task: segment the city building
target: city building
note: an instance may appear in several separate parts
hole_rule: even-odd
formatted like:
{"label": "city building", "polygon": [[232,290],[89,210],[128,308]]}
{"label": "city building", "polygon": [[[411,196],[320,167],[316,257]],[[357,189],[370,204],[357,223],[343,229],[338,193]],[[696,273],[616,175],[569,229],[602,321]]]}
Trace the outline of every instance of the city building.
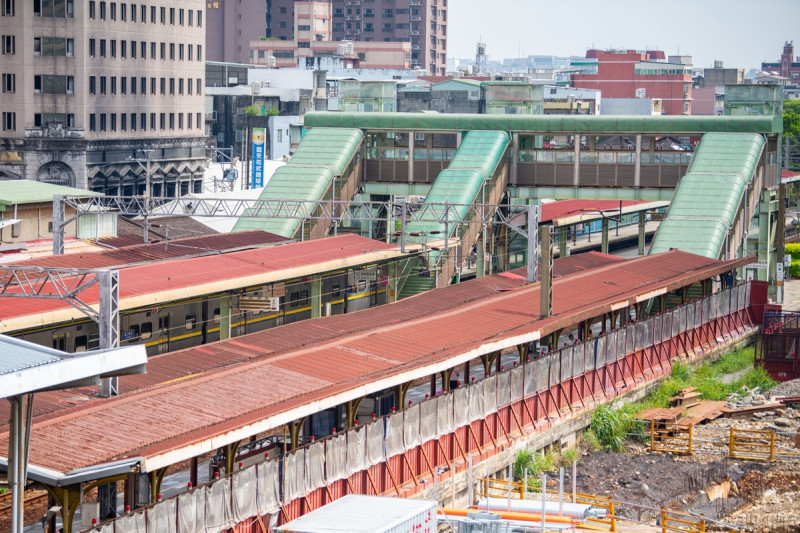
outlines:
{"label": "city building", "polygon": [[767,72],[774,73],[784,78],[789,78],[795,85],[800,79],[800,56],[794,57],[794,50],[793,41],[786,41],[779,62],[766,62],[762,63],[761,70]]}
{"label": "city building", "polygon": [[587,51],[586,60],[581,62],[582,72],[571,74],[571,85],[577,88],[596,89],[602,91],[603,99],[624,98],[647,98],[660,100],[663,114],[672,115],[688,115],[692,113],[692,69],[686,56],[677,56],[674,63],[666,62],[663,51],[609,50],[593,50]]}
{"label": "city building", "polygon": [[249,63],[250,51],[250,42],[267,36],[266,29],[268,24],[267,11],[270,1],[258,0],[234,1],[234,0],[206,1],[207,30],[206,37],[207,59],[211,61],[237,63]]}
{"label": "city building", "polygon": [[205,1],[191,0],[178,3],[162,0],[152,0],[145,5],[91,0],[84,2],[71,0],[41,1],[3,0],[0,6],[0,34],[2,42],[2,97],[0,101],[0,179],[22,178],[112,194],[145,194],[149,182],[151,196],[173,196],[201,188],[205,153],[204,87]]}
{"label": "city building", "polygon": [[250,62],[256,65],[274,68],[296,68],[303,59],[312,64],[319,58],[331,58],[336,60],[341,68],[362,69],[411,69],[411,44],[407,42],[336,42],[329,40],[315,40],[304,43],[293,40],[281,40],[269,39],[250,42]]}
{"label": "city building", "polygon": [[432,75],[445,75],[447,60],[447,0],[397,0],[390,3],[377,3],[372,0],[324,0],[317,2],[297,2],[293,0],[266,0],[267,19],[266,38],[287,41],[293,41],[304,35],[318,41],[317,34],[311,28],[312,24],[308,18],[298,22],[297,14],[309,9],[298,4],[329,4],[331,11],[331,35],[333,41],[351,41],[355,43],[386,43],[405,42],[410,43],[410,59],[412,68],[423,69]]}

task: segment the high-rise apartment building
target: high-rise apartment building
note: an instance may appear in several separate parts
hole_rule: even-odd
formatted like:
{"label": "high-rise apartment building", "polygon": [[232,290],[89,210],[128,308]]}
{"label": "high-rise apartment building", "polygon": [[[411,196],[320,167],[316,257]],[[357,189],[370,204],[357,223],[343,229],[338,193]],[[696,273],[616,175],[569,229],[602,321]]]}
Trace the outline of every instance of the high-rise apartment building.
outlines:
{"label": "high-rise apartment building", "polygon": [[207,61],[243,63],[248,63],[250,59],[249,43],[267,35],[267,12],[268,0],[216,0],[206,2],[207,29],[206,34],[207,49],[206,56]]}
{"label": "high-rise apartment building", "polygon": [[[332,40],[337,41],[370,42],[411,42],[411,62],[413,67],[427,70],[428,75],[445,75],[447,54],[447,0],[328,0],[332,5]],[[294,26],[294,0],[267,0],[267,26],[266,37],[282,40],[293,40],[301,33]]]}
{"label": "high-rise apartment building", "polygon": [[72,186],[113,194],[143,194],[149,181],[151,196],[170,196],[201,189],[205,154],[204,77],[205,16],[206,2],[195,0],[151,0],[132,2],[86,0],[0,0],[0,21],[2,93],[0,100],[0,179],[29,179]]}

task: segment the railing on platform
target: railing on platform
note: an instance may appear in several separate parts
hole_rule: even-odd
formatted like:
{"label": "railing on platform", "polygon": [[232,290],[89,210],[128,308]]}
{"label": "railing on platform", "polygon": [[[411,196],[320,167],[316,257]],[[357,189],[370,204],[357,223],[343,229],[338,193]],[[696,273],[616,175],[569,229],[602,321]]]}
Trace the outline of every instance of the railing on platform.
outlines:
{"label": "railing on platform", "polygon": [[[101,526],[102,533],[157,532],[162,521],[177,522],[178,531],[189,531],[183,526],[216,528],[220,523],[235,524],[236,533],[256,533],[263,524],[250,513],[256,508],[259,517],[279,513],[284,523],[348,493],[379,494],[421,491],[419,478],[431,475],[440,464],[449,466],[448,476],[467,468],[469,457],[490,455],[501,450],[501,445],[533,430],[544,428],[563,416],[562,411],[574,412],[628,391],[631,385],[668,372],[676,357],[700,357],[715,345],[744,333],[753,325],[749,284],[739,285],[660,315],[629,325],[585,343],[569,347],[509,369],[363,425],[311,443],[274,460],[249,467]],[[612,500],[576,493],[577,502],[607,507],[610,517],[614,517]]]}
{"label": "railing on platform", "polygon": [[740,429],[731,427],[729,438],[729,454],[730,458],[774,461],[775,456],[775,430],[758,430]]}
{"label": "railing on platform", "polygon": [[650,435],[650,452],[660,452],[677,454],[682,455],[693,455],[693,424],[686,427],[657,427],[655,420],[651,420]]}
{"label": "railing on platform", "polygon": [[676,531],[684,533],[705,533],[706,529],[705,519],[691,514],[685,513],[679,511],[669,510],[662,506],[661,511],[660,525],[661,523],[662,533],[667,533]]}

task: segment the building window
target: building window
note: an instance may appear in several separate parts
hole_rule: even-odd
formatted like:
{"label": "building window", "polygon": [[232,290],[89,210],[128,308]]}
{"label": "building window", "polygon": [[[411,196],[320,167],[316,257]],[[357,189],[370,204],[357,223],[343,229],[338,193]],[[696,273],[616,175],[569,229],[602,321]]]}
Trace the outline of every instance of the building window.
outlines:
{"label": "building window", "polygon": [[74,114],[52,113],[36,113],[34,116],[34,125],[37,127],[41,127],[49,122],[59,122],[69,127],[74,127]]}
{"label": "building window", "polygon": [[128,116],[124,113],[120,113],[120,130],[123,131],[127,131],[127,125],[126,121]]}
{"label": "building window", "polygon": [[111,115],[110,113],[110,130],[112,131],[116,131],[117,124],[116,123],[116,117],[117,117],[116,113],[112,113]]}
{"label": "building window", "polygon": [[152,95],[156,94],[156,79],[155,77],[151,77],[150,80],[150,94]]}
{"label": "building window", "polygon": [[150,130],[156,130],[156,113],[150,113]]}
{"label": "building window", "polygon": [[15,93],[15,74],[11,73],[2,73],[2,92],[7,93]]}
{"label": "building window", "polygon": [[184,24],[184,9],[180,8],[182,9],[179,9],[179,25],[183,26]]}
{"label": "building window", "polygon": [[183,129],[183,113],[178,113],[178,129]]}
{"label": "building window", "polygon": [[202,45],[197,44],[197,61],[202,61]]}
{"label": "building window", "polygon": [[196,81],[196,93],[197,95],[201,95],[202,93],[202,82],[201,78],[198,78]]}
{"label": "building window", "polygon": [[160,113],[159,120],[160,118],[160,128],[162,131],[166,129],[166,114],[164,113]]}
{"label": "building window", "polygon": [[116,56],[116,45],[117,41],[115,40],[110,40],[110,57],[115,58]]}
{"label": "building window", "polygon": [[183,78],[179,78],[178,81],[178,93],[179,95],[183,95],[184,93],[184,80]]}
{"label": "building window", "polygon": [[170,78],[169,83],[169,94],[171,95],[175,95],[175,78]]}
{"label": "building window", "polygon": [[140,128],[143,132],[147,130],[146,113],[140,113],[140,119],[139,124]]}
{"label": "building window", "polygon": [[169,24],[171,25],[175,25],[175,8],[170,8],[169,13]]}
{"label": "building window", "polygon": [[147,44],[145,41],[141,41],[140,44],[140,58],[142,59],[146,59],[147,57]]}
{"label": "building window", "polygon": [[107,85],[106,80],[107,82],[107,78],[105,76],[101,76],[100,79],[100,85],[99,94],[104,95],[106,94]]}
{"label": "building window", "polygon": [[160,58],[161,60],[165,60],[166,56],[166,43],[162,42],[161,44],[160,42]]}
{"label": "building window", "polygon": [[162,25],[166,24],[166,9],[165,7],[161,7],[160,10],[160,22]]}
{"label": "building window", "polygon": [[170,60],[175,60],[175,45],[174,43],[170,43],[169,54]]}
{"label": "building window", "polygon": [[157,23],[156,22],[156,8],[155,6],[151,6],[150,11],[150,22],[153,24]]}
{"label": "building window", "polygon": [[106,57],[106,40],[102,38],[99,42],[99,48],[100,54],[99,52],[100,57]]}
{"label": "building window", "polygon": [[117,7],[115,2],[111,2],[110,5],[110,20],[116,20],[116,7]]}
{"label": "building window", "polygon": [[193,10],[187,10],[188,20],[188,26],[193,26]]}
{"label": "building window", "polygon": [[130,116],[130,126],[132,131],[136,131],[137,127],[136,124],[136,113],[131,113]]}
{"label": "building window", "polygon": [[190,78],[188,78],[187,81],[187,94],[190,95],[192,94],[192,90],[193,80]]}
{"label": "building window", "polygon": [[192,129],[192,118],[193,118],[191,113],[187,113],[187,129]]}
{"label": "building window", "polygon": [[96,115],[94,114],[90,114],[89,117],[89,130],[92,131],[96,131]]}
{"label": "building window", "polygon": [[120,57],[125,58],[126,58],[127,54],[127,41],[121,39],[120,44]]}
{"label": "building window", "polygon": [[166,93],[166,78],[162,78],[164,77],[160,78],[160,93],[161,95],[165,95]]}
{"label": "building window", "polygon": [[196,113],[196,127],[197,129],[201,129],[202,127],[202,116],[200,112]]}
{"label": "building window", "polygon": [[132,59],[136,59],[137,55],[137,45],[136,41],[130,41],[131,53],[131,57]]}
{"label": "building window", "polygon": [[179,60],[183,61],[184,59],[184,44],[180,43],[178,47],[178,56]]}
{"label": "building window", "polygon": [[111,95],[116,94],[117,77],[116,76],[112,76],[111,78],[110,76],[110,91]]}
{"label": "building window", "polygon": [[194,60],[193,59],[193,46],[192,44],[188,44],[187,53],[188,51],[187,58],[190,61]]}
{"label": "building window", "polygon": [[11,55],[15,54],[15,36],[11,35],[2,35],[2,55]]}
{"label": "building window", "polygon": [[74,94],[74,80],[73,76],[49,75],[34,75],[34,94]]}
{"label": "building window", "polygon": [[[2,16],[15,16],[15,0],[2,0]],[[5,126],[5,119],[4,124]]]}
{"label": "building window", "polygon": [[155,42],[151,42],[150,45],[150,58],[151,60],[155,60],[156,58],[156,44]]}
{"label": "building window", "polygon": [[131,4],[131,22],[136,22],[137,20],[137,5],[135,4]]}
{"label": "building window", "polygon": [[133,95],[137,94],[137,81],[136,77],[131,77],[130,80],[130,90]]}
{"label": "building window", "polygon": [[121,3],[120,6],[120,20],[122,21],[126,21],[127,17],[127,6],[125,3]]}
{"label": "building window", "polygon": [[169,116],[169,128],[170,130],[174,130],[175,128],[175,115],[174,113],[170,113]]}
{"label": "building window", "polygon": [[146,23],[147,21],[147,8],[145,5],[141,5],[140,12],[140,19],[141,23]]}
{"label": "building window", "polygon": [[99,131],[103,132],[106,131],[107,127],[107,116],[105,113],[101,113],[100,116],[100,120]]}
{"label": "building window", "polygon": [[92,95],[96,94],[96,77],[94,76],[90,76],[89,79],[89,94],[93,94]]}
{"label": "building window", "polygon": [[127,94],[127,78],[121,75],[120,80],[120,93],[124,95]]}
{"label": "building window", "polygon": [[93,58],[96,54],[96,41],[94,38],[90,38],[92,39],[89,39],[89,56]]}
{"label": "building window", "polygon": [[310,43],[308,42],[297,42],[298,49],[299,48],[310,48]]}
{"label": "building window", "polygon": [[140,94],[145,95],[147,94],[147,86],[146,82],[147,78],[145,77],[141,77],[140,80]]}
{"label": "building window", "polygon": [[88,4],[88,8],[89,16],[90,19],[95,19],[96,17],[96,4],[95,0],[90,0]]}
{"label": "building window", "polygon": [[202,27],[202,12],[201,10],[197,10],[197,25],[198,27]]}
{"label": "building window", "polygon": [[104,1],[100,1],[99,6],[99,17],[102,21],[106,19],[106,2]]}

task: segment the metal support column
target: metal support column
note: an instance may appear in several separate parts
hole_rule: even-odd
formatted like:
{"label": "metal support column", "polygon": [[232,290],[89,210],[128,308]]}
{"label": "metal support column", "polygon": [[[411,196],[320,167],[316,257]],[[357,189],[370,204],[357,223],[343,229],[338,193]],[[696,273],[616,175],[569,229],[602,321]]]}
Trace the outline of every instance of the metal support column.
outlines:
{"label": "metal support column", "polygon": [[645,255],[646,233],[646,212],[642,211],[639,212],[638,225],[638,255],[640,256]]}
{"label": "metal support column", "polygon": [[535,283],[538,279],[538,231],[539,209],[537,205],[528,205],[527,214],[527,283]]}
{"label": "metal support column", "polygon": [[53,197],[52,231],[53,239],[53,255],[60,255],[64,254],[65,224],[65,197],[60,195]]}
{"label": "metal support column", "polygon": [[[111,349],[119,346],[119,275],[117,270],[103,270],[96,273],[99,284],[99,345],[100,349]],[[118,377],[100,378],[99,393],[100,397],[109,397],[118,393]]]}
{"label": "metal support column", "polygon": [[24,396],[16,396],[8,398],[11,405],[9,436],[9,449],[7,473],[9,485],[12,492],[11,525],[11,533],[22,533],[24,526],[24,493],[27,480],[28,448],[29,449],[33,401],[33,394],[28,394]]}
{"label": "metal support column", "polygon": [[573,184],[575,188],[580,187],[580,159],[581,139],[581,135],[575,135],[573,140],[574,148],[573,178]]}
{"label": "metal support column", "polygon": [[480,238],[476,242],[476,277],[480,278],[485,276],[485,258],[483,240],[484,239]]}
{"label": "metal support column", "polygon": [[553,307],[553,294],[552,290],[553,280],[553,243],[552,226],[546,226],[541,228],[542,251],[541,272],[540,301],[540,316],[544,318],[552,315]]}
{"label": "metal support column", "polygon": [[635,155],[634,178],[634,183],[635,197],[637,200],[640,199],[641,170],[642,142],[642,135],[637,133],[635,144]]}
{"label": "metal support column", "polygon": [[609,252],[609,218],[602,218],[602,229],[601,252],[607,255]]}

